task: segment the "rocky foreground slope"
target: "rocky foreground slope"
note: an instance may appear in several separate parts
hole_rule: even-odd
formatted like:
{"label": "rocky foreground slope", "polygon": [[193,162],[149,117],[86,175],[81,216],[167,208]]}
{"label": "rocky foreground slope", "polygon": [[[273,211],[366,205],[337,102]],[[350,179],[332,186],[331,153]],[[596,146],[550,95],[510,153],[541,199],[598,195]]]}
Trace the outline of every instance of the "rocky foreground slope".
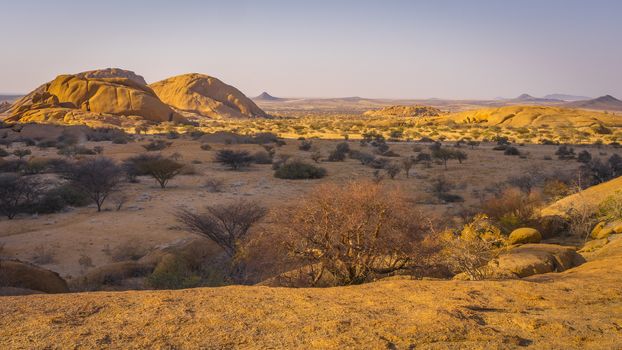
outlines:
{"label": "rocky foreground slope", "polygon": [[321,348],[382,348],[397,349],[418,348],[493,349],[522,347],[570,349],[621,349],[622,338],[622,240],[617,238],[596,253],[590,262],[564,272],[540,275],[518,280],[494,281],[433,281],[387,280],[359,286],[319,289],[298,289],[238,286],[167,291],[108,292],[0,297],[0,348],[22,349],[39,348]]}

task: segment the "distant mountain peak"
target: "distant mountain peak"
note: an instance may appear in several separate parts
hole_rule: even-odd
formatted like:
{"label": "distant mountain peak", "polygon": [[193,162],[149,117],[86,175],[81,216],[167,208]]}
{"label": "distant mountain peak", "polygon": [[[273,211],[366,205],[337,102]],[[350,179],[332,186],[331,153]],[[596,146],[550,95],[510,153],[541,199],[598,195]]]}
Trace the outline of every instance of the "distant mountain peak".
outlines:
{"label": "distant mountain peak", "polygon": [[520,100],[529,100],[536,99],[532,96],[528,94],[524,93],[522,94],[515,99]]}
{"label": "distant mountain peak", "polygon": [[571,107],[580,108],[597,109],[601,110],[622,111],[622,101],[619,100],[611,95],[608,94],[591,100],[584,101],[580,101],[567,104],[567,106]]}
{"label": "distant mountain peak", "polygon": [[259,96],[255,97],[256,100],[260,100],[271,101],[280,100],[280,98],[276,97],[275,97],[264,91]]}

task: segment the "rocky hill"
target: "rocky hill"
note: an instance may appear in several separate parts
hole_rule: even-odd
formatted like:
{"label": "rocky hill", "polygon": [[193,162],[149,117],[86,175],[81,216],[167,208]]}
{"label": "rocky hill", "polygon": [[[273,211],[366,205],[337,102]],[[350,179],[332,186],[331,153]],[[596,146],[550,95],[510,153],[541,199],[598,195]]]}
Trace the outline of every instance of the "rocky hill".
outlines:
{"label": "rocky hill", "polygon": [[2,104],[0,113],[4,112],[7,116],[5,121],[27,123],[84,124],[92,126],[129,126],[141,121],[154,123],[165,122],[187,122],[183,114],[199,118],[206,117],[215,119],[226,118],[245,118],[268,117],[264,111],[237,89],[213,77],[199,74],[188,74],[170,78],[147,86],[143,77],[133,72],[115,68],[109,68],[73,74],[61,75],[50,82],[44,84],[11,105]]}
{"label": "rocky hill", "polygon": [[617,99],[610,95],[606,95],[591,100],[572,102],[565,105],[568,107],[579,108],[600,110],[615,111],[622,111],[622,101]]}
{"label": "rocky hill", "polygon": [[266,92],[262,92],[262,93],[254,98],[253,99],[253,100],[264,101],[280,101],[285,99],[273,96]]}
{"label": "rocky hill", "polygon": [[364,113],[364,115],[369,116],[374,116],[381,117],[386,116],[409,117],[430,117],[442,115],[442,111],[438,109],[433,107],[420,105],[404,106],[400,105],[391,106],[375,110],[371,110]]}
{"label": "rocky hill", "polygon": [[169,78],[149,85],[161,100],[180,111],[204,117],[215,118],[250,118],[264,117],[268,115],[252,101],[237,89],[224,83],[218,79],[210,76],[192,73]]}
{"label": "rocky hill", "polygon": [[120,117],[131,117],[153,122],[159,122],[170,121],[181,122],[185,120],[182,116],[160,100],[148,86],[139,82],[141,78],[132,72],[117,70],[104,70],[87,72],[71,75],[60,75],[50,82],[43,85],[14,103],[12,107],[7,111],[9,122],[25,122],[79,124],[105,120],[113,124],[120,123]]}

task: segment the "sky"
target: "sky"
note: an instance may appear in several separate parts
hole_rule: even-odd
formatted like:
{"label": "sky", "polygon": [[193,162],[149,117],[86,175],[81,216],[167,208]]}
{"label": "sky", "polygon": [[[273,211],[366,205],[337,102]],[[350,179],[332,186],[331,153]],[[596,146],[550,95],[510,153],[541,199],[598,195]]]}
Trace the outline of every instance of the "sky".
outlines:
{"label": "sky", "polygon": [[96,1],[74,0],[0,0],[0,93],[25,93],[60,74],[110,67],[132,70],[153,82],[175,75],[192,72],[213,75],[252,97],[266,91],[275,96],[292,97],[329,97],[486,99],[517,96],[523,93],[539,96],[552,93],[566,93],[593,97],[610,94],[622,99],[622,0],[386,0],[382,1],[318,0],[310,1],[115,0]]}

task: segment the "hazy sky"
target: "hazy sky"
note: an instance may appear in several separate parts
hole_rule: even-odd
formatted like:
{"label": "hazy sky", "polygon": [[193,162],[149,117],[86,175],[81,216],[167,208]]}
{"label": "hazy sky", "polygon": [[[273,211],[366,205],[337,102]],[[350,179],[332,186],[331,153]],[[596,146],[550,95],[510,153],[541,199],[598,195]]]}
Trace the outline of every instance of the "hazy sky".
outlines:
{"label": "hazy sky", "polygon": [[215,76],[252,96],[265,90],[276,96],[305,96],[322,97],[353,96],[399,98],[493,98],[499,96],[516,96],[523,92],[538,95],[558,92],[594,96],[610,93],[622,99],[622,0],[493,0],[275,1],[106,0],[96,1],[74,0],[0,0],[0,93],[25,93],[60,74],[109,67],[118,67],[135,71],[151,82],[181,73],[198,72]]}

